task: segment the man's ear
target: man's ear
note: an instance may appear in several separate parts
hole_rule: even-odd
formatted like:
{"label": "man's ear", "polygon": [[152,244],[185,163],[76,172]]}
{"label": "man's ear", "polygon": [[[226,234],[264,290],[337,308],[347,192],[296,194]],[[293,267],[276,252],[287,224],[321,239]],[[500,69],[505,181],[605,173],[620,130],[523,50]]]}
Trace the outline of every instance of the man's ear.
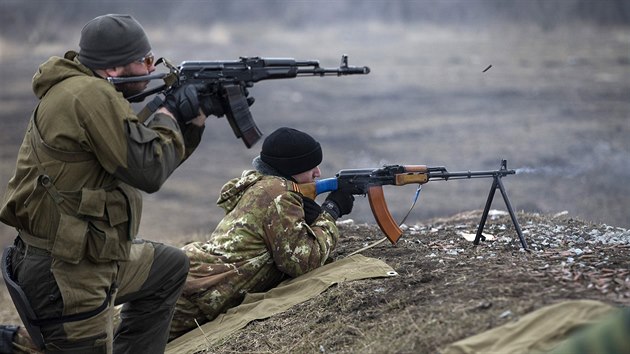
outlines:
{"label": "man's ear", "polygon": [[120,76],[123,70],[122,71],[122,67],[113,67],[115,68],[111,68],[105,69],[103,70],[106,75],[106,77],[116,77]]}

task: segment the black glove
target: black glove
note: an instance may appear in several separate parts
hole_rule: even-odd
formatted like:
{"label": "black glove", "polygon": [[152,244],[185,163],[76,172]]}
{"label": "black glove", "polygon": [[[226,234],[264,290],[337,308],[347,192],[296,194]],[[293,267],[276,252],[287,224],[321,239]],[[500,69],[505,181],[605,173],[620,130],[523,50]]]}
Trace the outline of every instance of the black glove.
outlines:
{"label": "black glove", "polygon": [[205,90],[203,86],[198,89],[199,93],[198,99],[199,97],[200,106],[203,112],[206,116],[213,115],[217,117],[222,117],[225,113],[222,104],[221,99],[217,93],[210,93],[204,92]]}
{"label": "black glove", "polygon": [[[211,93],[206,92],[206,88],[203,86],[198,87],[199,97],[200,106],[203,112],[206,116],[213,115],[217,117],[221,117],[226,114],[223,105],[222,100],[226,100],[225,96],[224,98],[220,97],[221,95],[215,92]],[[241,84],[241,89],[245,98],[249,107],[254,103],[255,99],[253,97],[249,97],[249,92],[244,84]]]}
{"label": "black glove", "polygon": [[302,196],[303,202],[303,207],[305,216],[305,220],[308,225],[311,225],[317,218],[321,214],[322,210],[320,206],[312,199]]}
{"label": "black glove", "polygon": [[185,124],[199,115],[199,108],[200,108],[197,88],[193,85],[185,85],[176,89],[165,97],[164,107],[168,109],[177,120],[180,126]]}
{"label": "black glove", "polygon": [[322,206],[322,210],[326,211],[335,219],[348,214],[352,211],[354,200],[354,196],[350,193],[341,190],[337,190],[330,193],[327,197],[325,201]]}

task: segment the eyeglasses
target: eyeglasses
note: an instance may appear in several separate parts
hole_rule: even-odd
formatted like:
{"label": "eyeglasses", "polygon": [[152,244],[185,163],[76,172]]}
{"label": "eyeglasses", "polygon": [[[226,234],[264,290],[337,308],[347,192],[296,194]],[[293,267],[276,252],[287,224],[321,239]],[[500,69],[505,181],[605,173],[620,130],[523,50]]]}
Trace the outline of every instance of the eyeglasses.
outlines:
{"label": "eyeglasses", "polygon": [[135,62],[142,63],[143,63],[148,67],[152,66],[154,63],[155,58],[152,52],[150,52],[142,58],[139,59]]}

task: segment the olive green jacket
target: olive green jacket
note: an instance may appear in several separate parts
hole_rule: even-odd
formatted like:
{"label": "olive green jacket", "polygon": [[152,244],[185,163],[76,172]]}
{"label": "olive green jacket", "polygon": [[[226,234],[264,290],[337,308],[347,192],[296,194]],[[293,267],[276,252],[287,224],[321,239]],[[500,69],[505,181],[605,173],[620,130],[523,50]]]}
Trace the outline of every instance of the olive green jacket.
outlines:
{"label": "olive green jacket", "polygon": [[53,256],[68,262],[77,263],[86,255],[96,261],[125,260],[128,256],[130,242],[137,234],[142,205],[140,190],[151,193],[157,190],[174,170],[192,151],[197,144],[186,144],[176,121],[166,114],[155,114],[147,125],[139,121],[130,104],[108,81],[96,76],[78,61],[76,52],[69,51],[62,57],[53,57],[41,65],[33,78],[33,92],[41,100],[34,111],[18,155],[15,173],[8,185],[0,211],[0,221],[19,230],[22,238],[27,244],[52,251]]}
{"label": "olive green jacket", "polygon": [[[244,171],[241,177],[233,179],[223,186],[218,203],[227,213],[207,241],[189,244],[183,248],[190,258],[190,270],[180,302],[194,303],[206,317],[204,322],[211,320],[226,309],[239,304],[247,293],[266,291],[280,283],[285,277],[296,277],[323,265],[336,245],[339,235],[334,219],[327,213],[323,213],[309,226],[305,221],[301,195],[297,191],[295,184],[281,177],[265,175],[256,171]],[[179,318],[177,309],[173,322],[191,320]]]}

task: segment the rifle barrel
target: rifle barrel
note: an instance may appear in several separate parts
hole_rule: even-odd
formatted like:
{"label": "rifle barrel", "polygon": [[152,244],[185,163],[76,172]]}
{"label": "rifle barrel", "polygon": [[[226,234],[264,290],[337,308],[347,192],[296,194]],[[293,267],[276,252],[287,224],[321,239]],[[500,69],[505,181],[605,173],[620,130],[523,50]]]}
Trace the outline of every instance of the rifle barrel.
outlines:
{"label": "rifle barrel", "polygon": [[511,174],[515,174],[515,170],[501,169],[500,170],[482,171],[469,171],[447,172],[439,171],[441,172],[429,172],[429,180],[441,179],[445,180],[454,179],[464,179],[477,178],[496,177],[494,176],[502,177]]}
{"label": "rifle barrel", "polygon": [[319,67],[308,69],[304,69],[300,68],[297,72],[297,76],[314,76],[318,75],[320,76],[335,75],[340,76],[344,75],[361,74],[370,74],[370,68],[366,66],[363,67],[350,67],[328,68],[319,68]]}

